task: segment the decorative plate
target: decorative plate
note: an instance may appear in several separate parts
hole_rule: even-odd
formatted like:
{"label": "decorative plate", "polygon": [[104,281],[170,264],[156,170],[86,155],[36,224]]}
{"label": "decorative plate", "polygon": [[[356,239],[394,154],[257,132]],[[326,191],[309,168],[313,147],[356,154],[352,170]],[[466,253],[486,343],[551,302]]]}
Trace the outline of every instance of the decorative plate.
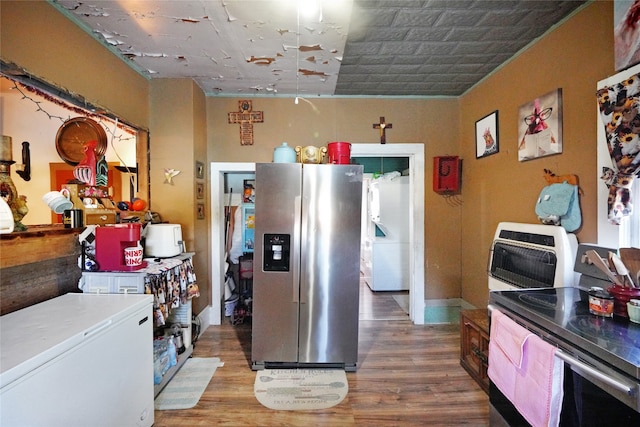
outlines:
{"label": "decorative plate", "polygon": [[104,156],[107,148],[107,136],[103,127],[95,121],[86,117],[78,117],[67,120],[59,129],[56,136],[56,149],[61,159],[71,166],[75,166],[85,157],[84,144],[89,141],[94,140],[98,142],[95,151],[98,159]]}

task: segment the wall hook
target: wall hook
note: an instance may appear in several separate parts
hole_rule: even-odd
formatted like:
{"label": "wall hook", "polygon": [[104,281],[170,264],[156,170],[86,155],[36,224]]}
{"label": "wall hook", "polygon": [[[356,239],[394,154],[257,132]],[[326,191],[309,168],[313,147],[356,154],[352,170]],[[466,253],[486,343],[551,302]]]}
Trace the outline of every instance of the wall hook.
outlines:
{"label": "wall hook", "polygon": [[22,144],[22,170],[16,170],[17,174],[25,181],[30,181],[31,177],[30,157],[30,153],[29,142],[25,141]]}

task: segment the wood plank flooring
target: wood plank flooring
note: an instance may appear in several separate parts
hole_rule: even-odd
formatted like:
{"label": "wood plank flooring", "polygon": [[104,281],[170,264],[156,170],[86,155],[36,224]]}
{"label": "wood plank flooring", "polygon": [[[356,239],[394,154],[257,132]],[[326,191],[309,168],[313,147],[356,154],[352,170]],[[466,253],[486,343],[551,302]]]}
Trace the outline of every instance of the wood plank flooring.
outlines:
{"label": "wood plank flooring", "polygon": [[413,325],[406,314],[394,300],[391,293],[372,293],[365,284],[361,287],[358,371],[347,374],[350,389],[347,397],[335,407],[316,411],[275,411],[262,406],[254,397],[253,386],[256,374],[251,368],[251,324],[232,326],[227,322],[222,325],[209,327],[195,344],[194,357],[219,357],[224,365],[218,369],[198,404],[193,409],[183,410],[155,411],[155,427],[192,426],[435,426],[489,426],[488,397],[459,364],[459,325]]}

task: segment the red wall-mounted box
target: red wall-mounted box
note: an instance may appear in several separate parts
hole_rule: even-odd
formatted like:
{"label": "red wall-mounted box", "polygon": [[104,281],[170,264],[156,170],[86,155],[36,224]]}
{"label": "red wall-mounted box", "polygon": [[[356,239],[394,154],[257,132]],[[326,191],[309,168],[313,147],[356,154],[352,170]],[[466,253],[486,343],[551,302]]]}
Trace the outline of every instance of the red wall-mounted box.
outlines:
{"label": "red wall-mounted box", "polygon": [[457,193],[460,189],[461,165],[461,161],[458,156],[439,156],[433,158],[433,191],[443,194]]}

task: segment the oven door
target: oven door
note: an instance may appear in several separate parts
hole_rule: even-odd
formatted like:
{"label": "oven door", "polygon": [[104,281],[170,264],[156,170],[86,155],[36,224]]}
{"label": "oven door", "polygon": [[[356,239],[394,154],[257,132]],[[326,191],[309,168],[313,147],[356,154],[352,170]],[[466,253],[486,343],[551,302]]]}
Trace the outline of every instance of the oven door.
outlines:
{"label": "oven door", "polygon": [[517,288],[537,288],[554,287],[558,260],[555,252],[550,250],[531,246],[519,245],[497,240],[493,242],[489,268],[489,287],[493,290],[501,290]]}
{"label": "oven door", "polygon": [[[565,427],[640,426],[640,414],[600,388],[566,364],[565,369],[565,378],[563,386],[564,394],[559,426]],[[489,391],[490,401],[490,425],[503,427],[529,426],[529,424],[505,396],[491,382]]]}

